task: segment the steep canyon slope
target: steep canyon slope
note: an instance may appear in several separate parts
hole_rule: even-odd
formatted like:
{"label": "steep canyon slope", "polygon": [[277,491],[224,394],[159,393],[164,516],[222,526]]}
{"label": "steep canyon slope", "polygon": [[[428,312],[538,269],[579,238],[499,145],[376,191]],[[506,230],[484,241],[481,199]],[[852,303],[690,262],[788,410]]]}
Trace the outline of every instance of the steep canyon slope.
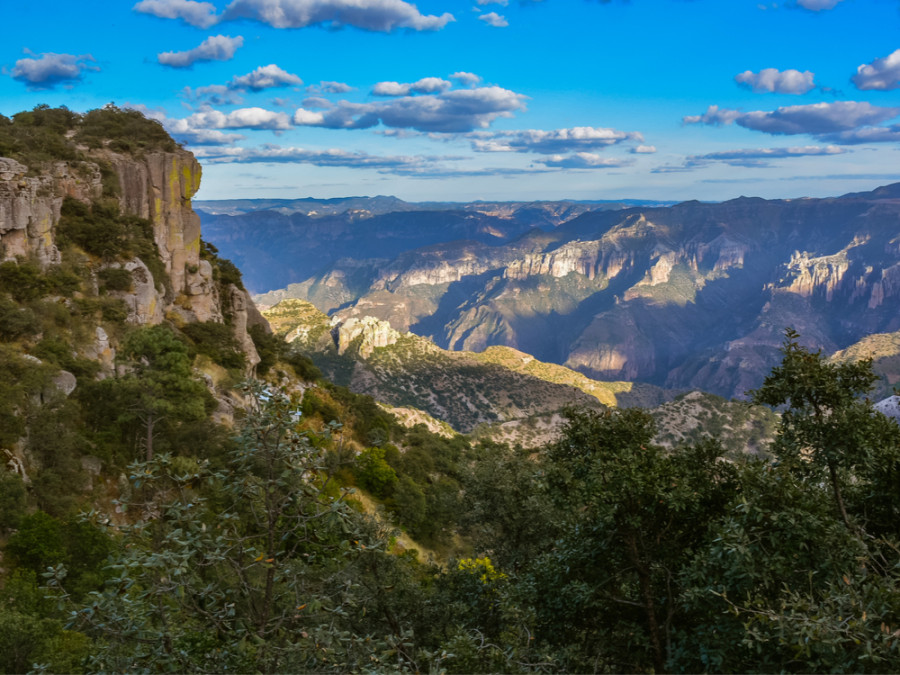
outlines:
{"label": "steep canyon slope", "polygon": [[[87,210],[96,205],[126,217],[131,216],[150,222],[154,254],[122,260],[100,255],[84,262],[95,290],[106,269],[122,269],[130,272],[128,287],[112,291],[108,294],[125,302],[131,324],[157,324],[167,319],[180,323],[203,322],[223,323],[227,317],[250,369],[260,360],[247,329],[254,324],[267,326],[246,291],[238,285],[217,282],[213,263],[201,256],[200,219],[192,209],[190,200],[200,185],[201,167],[192,154],[179,148],[149,150],[131,154],[100,148],[80,147],[80,159],[43,162],[38,172],[15,159],[0,157],[0,256],[4,261],[33,260],[43,268],[61,264],[59,223],[66,204],[79,203]],[[97,326],[94,351],[105,354],[104,361],[109,368],[116,352],[101,324]],[[152,258],[161,261],[161,268],[151,272]]]}
{"label": "steep canyon slope", "polygon": [[[830,353],[851,346],[871,333],[893,333],[900,328],[900,183],[867,192],[826,199],[769,200],[741,198],[718,204],[688,202],[669,207],[589,211],[547,230],[534,229],[505,241],[489,243],[474,237],[431,244],[390,257],[346,257],[302,282],[257,298],[266,305],[290,296],[305,299],[343,319],[368,316],[388,321],[394,329],[431,337],[440,347],[478,351],[495,344],[513,347],[548,362],[562,364],[596,379],[642,381],[672,388],[696,388],[729,397],[743,397],[778,361],[784,328],[792,325],[810,345]],[[273,237],[266,245],[272,249],[282,245]]]}

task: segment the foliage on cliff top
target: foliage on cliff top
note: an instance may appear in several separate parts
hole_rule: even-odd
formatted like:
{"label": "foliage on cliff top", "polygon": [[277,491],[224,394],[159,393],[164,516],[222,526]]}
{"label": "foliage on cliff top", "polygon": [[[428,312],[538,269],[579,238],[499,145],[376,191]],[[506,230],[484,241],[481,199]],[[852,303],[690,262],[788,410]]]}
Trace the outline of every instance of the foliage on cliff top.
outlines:
{"label": "foliage on cliff top", "polygon": [[179,147],[158,121],[146,118],[140,111],[118,108],[113,104],[81,114],[70,110],[64,106],[54,109],[42,103],[30,111],[17,112],[10,119],[0,114],[0,157],[10,157],[35,170],[44,162],[56,160],[74,161],[85,158],[77,146],[86,145],[90,148],[106,147],[114,151],[129,154],[155,150],[174,151]]}

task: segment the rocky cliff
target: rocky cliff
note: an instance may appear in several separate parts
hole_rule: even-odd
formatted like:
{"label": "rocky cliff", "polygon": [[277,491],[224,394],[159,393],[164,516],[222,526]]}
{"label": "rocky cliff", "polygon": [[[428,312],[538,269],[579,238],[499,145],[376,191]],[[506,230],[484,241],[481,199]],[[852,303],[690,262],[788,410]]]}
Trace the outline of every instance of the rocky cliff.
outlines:
{"label": "rocky cliff", "polygon": [[125,262],[98,261],[91,271],[95,276],[103,267],[121,267],[130,271],[133,282],[129,290],[115,292],[129,306],[129,320],[133,323],[156,324],[168,317],[179,322],[210,321],[221,323],[228,317],[250,368],[260,361],[247,329],[254,324],[267,325],[244,288],[216,283],[212,263],[201,258],[200,219],[191,207],[191,199],[200,186],[201,167],[192,154],[184,150],[143,152],[137,155],[122,154],[102,148],[89,151],[83,147],[87,161],[47,161],[38,172],[10,158],[0,158],[0,254],[5,261],[21,257],[35,259],[43,266],[58,264],[61,259],[57,243],[57,229],[64,200],[70,198],[89,204],[102,199],[117,199],[120,213],[147,219],[151,223],[154,241],[170,284],[162,284],[148,271],[147,262],[136,257]]}
{"label": "rocky cliff", "polygon": [[830,352],[848,347],[869,334],[900,331],[900,183],[873,191],[826,199],[770,200],[742,198],[719,204],[688,202],[670,207],[586,212],[549,230],[534,230],[509,242],[452,241],[402,253],[389,260],[343,260],[280,295],[304,298],[341,318],[372,316],[389,322],[394,329],[430,337],[441,347],[479,351],[491,345],[507,345],[598,379],[643,381],[672,388],[698,388],[725,396],[740,396],[758,385],[777,361],[785,327],[798,329],[807,345]]}

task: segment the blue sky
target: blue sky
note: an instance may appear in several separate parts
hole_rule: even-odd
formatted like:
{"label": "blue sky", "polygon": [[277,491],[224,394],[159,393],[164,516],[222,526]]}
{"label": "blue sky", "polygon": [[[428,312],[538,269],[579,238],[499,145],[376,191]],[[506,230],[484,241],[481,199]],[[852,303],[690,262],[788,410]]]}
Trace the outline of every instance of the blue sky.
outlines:
{"label": "blue sky", "polygon": [[201,199],[323,197],[390,194],[409,200],[645,199],[726,199],[740,195],[787,197],[836,195],[900,181],[900,0],[606,0],[213,0],[70,1],[33,0],[4,7],[4,39],[0,45],[0,113],[10,115],[43,102],[82,111],[111,103],[138,108],[160,120],[205,165]]}

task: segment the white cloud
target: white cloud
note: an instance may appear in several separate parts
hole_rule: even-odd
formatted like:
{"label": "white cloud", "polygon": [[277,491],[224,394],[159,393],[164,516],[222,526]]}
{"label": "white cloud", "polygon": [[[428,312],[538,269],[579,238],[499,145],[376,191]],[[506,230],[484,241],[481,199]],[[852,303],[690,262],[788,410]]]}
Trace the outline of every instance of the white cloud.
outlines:
{"label": "white cloud", "polygon": [[478,6],[483,6],[493,4],[497,4],[503,6],[508,6],[508,0],[476,0]]}
{"label": "white cloud", "polygon": [[508,22],[505,17],[494,12],[479,15],[478,19],[493,27],[508,27]]}
{"label": "white cloud", "polygon": [[218,20],[215,6],[208,2],[198,2],[194,0],[143,0],[132,7],[136,11],[167,19],[181,19],[190,25],[202,28],[207,28],[215,24]]}
{"label": "white cloud", "polygon": [[228,113],[215,110],[208,110],[195,113],[186,118],[170,121],[167,127],[176,133],[185,133],[199,130],[218,129],[250,129],[279,131],[289,129],[291,125],[291,118],[285,113],[272,111],[257,107],[239,109]]}
{"label": "white cloud", "polygon": [[194,151],[198,157],[212,163],[305,163],[320,166],[359,168],[390,170],[420,168],[434,160],[429,158],[402,156],[375,156],[360,152],[348,152],[340,149],[318,150],[311,150],[295,147],[285,147],[269,145],[256,148],[205,148]]}
{"label": "white cloud", "polygon": [[657,152],[656,147],[651,145],[638,145],[630,150],[631,153],[636,154],[652,154]]}
{"label": "white cloud", "polygon": [[223,20],[250,19],[262,22],[277,28],[299,28],[322,24],[331,27],[351,26],[370,31],[389,32],[402,27],[418,31],[442,29],[448,22],[454,21],[453,14],[447,13],[437,16],[421,14],[416,6],[402,0],[233,0],[223,13]]}
{"label": "white cloud", "polygon": [[848,145],[871,143],[883,143],[890,142],[895,143],[900,142],[900,125],[893,125],[886,127],[865,126],[859,128],[828,135],[824,137],[827,141]]}
{"label": "white cloud", "polygon": [[302,101],[303,108],[310,109],[329,109],[335,106],[330,100],[320,97],[308,97]]}
{"label": "white cloud", "polygon": [[24,58],[17,61],[10,74],[13,79],[26,83],[30,90],[42,90],[51,89],[60,83],[70,85],[82,79],[82,73],[86,70],[99,71],[99,67],[88,65],[96,60],[90,54],[80,55],[49,53],[43,53],[33,58]]}
{"label": "white cloud", "polygon": [[199,61],[226,61],[232,59],[237,49],[241,47],[244,41],[242,36],[234,37],[218,35],[207,38],[196,48],[182,52],[167,52],[158,54],[157,60],[160,64],[176,68],[187,68]]}
{"label": "white cloud", "polygon": [[481,77],[473,73],[462,71],[452,73],[449,77],[454,80],[465,86],[476,86],[482,81]]}
{"label": "white cloud", "polygon": [[182,92],[187,99],[194,100],[203,100],[208,104],[219,106],[240,104],[243,100],[239,92],[234,90],[227,85],[209,85],[195,88],[185,87]]}
{"label": "white cloud", "polygon": [[371,92],[375,96],[405,96],[411,93],[435,93],[442,92],[448,89],[452,86],[450,82],[441,78],[433,77],[426,77],[412,83],[401,83],[390,81],[380,82],[375,84]]}
{"label": "white cloud", "polygon": [[721,109],[716,105],[710,105],[707,110],[703,115],[691,116],[687,116],[682,119],[683,124],[700,124],[718,126],[724,124],[730,124],[743,114],[739,111],[735,110]]}
{"label": "white cloud", "polygon": [[715,125],[735,123],[746,128],[767,133],[780,135],[807,134],[821,136],[843,132],[866,126],[875,125],[894,118],[900,115],[900,107],[879,107],[866,102],[844,101],[782,107],[770,112],[762,111],[742,112],[734,110],[721,110],[716,106],[711,106],[704,115],[686,117],[682,120],[687,124],[701,124]]}
{"label": "white cloud", "polygon": [[772,134],[820,134],[833,133],[882,122],[900,115],[900,108],[890,108],[875,106],[867,102],[838,101],[831,103],[821,103],[806,105],[781,107],[771,112],[756,111],[743,114],[735,120],[739,126]]}
{"label": "white cloud", "polygon": [[316,85],[311,85],[307,87],[307,93],[315,94],[330,93],[347,93],[354,90],[354,88],[342,82],[330,81],[322,81]]}
{"label": "white cloud", "polygon": [[803,94],[815,88],[813,72],[808,71],[800,71],[793,69],[782,71],[772,68],[766,68],[757,73],[748,70],[737,75],[735,79],[738,83],[759,93]]}
{"label": "white cloud", "polygon": [[801,157],[838,155],[848,153],[846,149],[833,145],[827,146],[812,146],[745,149],[722,151],[687,157],[681,165],[668,165],[655,168],[651,173],[673,173],[691,171],[709,166],[716,162],[747,168],[763,168],[771,166],[770,160]]}
{"label": "white cloud", "polygon": [[472,135],[473,149],[480,152],[530,152],[544,154],[554,154],[603,148],[626,141],[643,141],[642,135],[637,132],[625,132],[610,128],[590,127],[575,127],[555,130],[527,130],[494,132],[489,134],[477,133]]}
{"label": "white cloud", "polygon": [[827,146],[813,146],[791,147],[746,149],[715,152],[697,156],[696,158],[716,161],[735,162],[754,159],[770,159],[844,154],[848,152],[846,149],[833,145]]}
{"label": "white cloud", "polygon": [[340,129],[356,129],[373,127],[380,123],[389,128],[402,128],[447,133],[459,133],[486,128],[498,117],[511,117],[513,112],[523,110],[525,97],[509,90],[494,86],[473,89],[445,91],[437,94],[404,97],[377,103],[355,103],[341,101],[332,109],[324,113],[316,113],[300,108],[294,115],[295,124]]}
{"label": "white cloud", "polygon": [[300,126],[320,126],[324,125],[325,119],[324,113],[311,111],[303,108],[298,108],[295,112],[292,118],[293,124]]}
{"label": "white cloud", "polygon": [[538,160],[539,163],[548,167],[568,169],[590,169],[613,168],[628,166],[632,164],[633,160],[602,157],[594,153],[583,152],[579,152],[574,154],[566,156],[562,155],[553,155],[546,159]]}
{"label": "white cloud", "polygon": [[900,88],[900,48],[886,57],[878,58],[871,63],[861,65],[857,68],[857,72],[851,79],[854,85],[861,90],[891,90]]}
{"label": "white cloud", "polygon": [[250,89],[256,91],[271,88],[293,85],[297,86],[302,84],[301,78],[285,71],[275,64],[260,67],[246,75],[233,78],[229,84],[231,89]]}
{"label": "white cloud", "polygon": [[410,85],[396,82],[394,81],[383,81],[375,84],[371,92],[373,95],[380,96],[403,96],[408,94],[409,92]]}
{"label": "white cloud", "polygon": [[828,10],[832,9],[843,0],[797,0],[797,4],[801,7],[808,10],[813,11]]}
{"label": "white cloud", "polygon": [[194,146],[232,144],[246,137],[240,134],[227,134],[218,130],[202,129],[197,129],[180,132],[173,130],[169,132],[179,141]]}

